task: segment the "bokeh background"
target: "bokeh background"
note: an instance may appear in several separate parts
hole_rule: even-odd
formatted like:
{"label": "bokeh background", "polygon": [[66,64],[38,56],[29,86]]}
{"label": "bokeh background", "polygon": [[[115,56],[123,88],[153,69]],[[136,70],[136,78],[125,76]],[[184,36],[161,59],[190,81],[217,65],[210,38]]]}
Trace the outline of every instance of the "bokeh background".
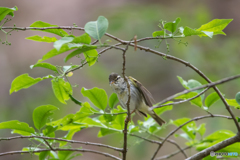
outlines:
{"label": "bokeh background", "polygon": [[[167,1],[161,0],[100,0],[90,0],[86,1],[80,0],[50,0],[33,1],[27,0],[8,0],[6,1],[0,0],[0,6],[11,7],[17,6],[19,10],[15,12],[15,16],[12,21],[6,24],[6,26],[13,26],[14,23],[19,27],[26,27],[38,20],[61,26],[71,26],[74,22],[79,26],[83,27],[86,22],[96,20],[99,15],[105,16],[109,21],[109,27],[108,32],[124,40],[130,40],[135,34],[139,38],[151,36],[153,31],[160,30],[157,26],[160,19],[168,21],[172,21],[179,17],[182,19],[180,26],[188,26],[192,28],[198,28],[202,24],[206,23],[216,18],[234,19],[224,31],[228,36],[214,36],[212,39],[208,38],[191,37],[182,39],[190,44],[187,47],[173,40],[169,40],[170,46],[170,54],[188,61],[197,67],[213,81],[226,77],[239,74],[240,47],[239,42],[240,10],[239,12],[240,1],[236,0],[204,0],[200,1],[192,0],[187,0],[177,1],[171,0]],[[33,110],[38,106],[46,104],[51,104],[61,108],[55,115],[56,119],[70,113],[74,113],[79,110],[79,107],[70,101],[65,105],[61,104],[55,97],[52,90],[50,80],[45,80],[31,87],[9,95],[9,90],[13,79],[21,74],[26,73],[33,77],[41,77],[52,73],[46,69],[38,68],[30,69],[29,66],[36,63],[43,55],[53,48],[52,44],[29,41],[24,38],[35,35],[52,36],[51,34],[45,33],[38,31],[14,31],[7,39],[13,44],[10,46],[0,45],[0,122],[18,119],[17,120],[28,123],[33,127],[32,116]],[[134,77],[143,83],[152,93],[157,102],[171,95],[183,90],[183,88],[177,79],[177,75],[182,77],[186,80],[195,79],[202,83],[206,83],[202,78],[193,71],[187,67],[171,60],[166,60],[153,54],[141,51],[134,52],[131,47],[127,53],[127,67],[126,74]],[[71,83],[80,85],[74,91],[74,96],[83,102],[87,100],[80,93],[81,87],[90,88],[95,87],[104,88],[109,96],[112,92],[108,84],[108,75],[112,72],[116,72],[121,73],[122,61],[122,56],[120,51],[114,50],[110,50],[100,57],[98,63],[91,67],[87,66],[80,70],[75,71],[73,77],[69,78]],[[122,137],[112,135],[101,138],[97,137],[98,129],[89,129],[83,130],[75,135],[73,139],[94,142],[105,143],[120,147],[122,144]],[[188,103],[180,105],[176,105],[172,111],[164,113],[162,117],[167,121],[173,120],[183,117],[187,117],[192,118],[196,116],[205,115],[206,113],[196,106],[192,106]],[[144,142],[134,145],[135,141],[130,141],[130,147],[128,153],[128,159],[134,159],[143,160],[150,159],[157,146]],[[236,132],[234,122],[223,119],[205,119],[195,123],[206,123],[206,135],[207,135],[219,129],[227,129]],[[25,146],[29,146],[30,143],[25,140],[0,141],[0,152],[4,152],[18,150]],[[219,86],[220,90],[224,93],[226,98],[234,98],[236,93],[240,90],[240,80],[236,80]],[[219,101],[212,106],[209,110],[213,113],[229,115],[222,103]],[[30,155],[12,155],[10,156],[0,157],[0,159],[17,160],[36,159],[38,158]],[[174,146],[165,142],[165,145],[159,153],[158,156],[166,155],[178,149]],[[105,157],[84,152],[84,156],[75,159],[93,160],[92,159],[106,160],[110,158]],[[67,65],[62,61],[66,54],[65,53],[46,61],[56,65]],[[150,40],[140,44],[146,46],[153,48],[158,44],[157,40]],[[161,132],[159,136],[164,137],[176,126],[170,126]],[[9,130],[0,130],[0,137],[7,137],[12,136]],[[181,138],[172,137],[170,137],[178,142],[184,147],[186,141]],[[166,53],[166,46],[163,42],[157,50]],[[179,154],[172,158],[174,160],[183,159],[183,155]],[[70,61],[74,64],[80,64],[79,59],[75,58]],[[190,155],[196,152],[194,148],[186,152]],[[0,38],[5,41],[5,36],[1,31]],[[74,31],[74,35],[79,35],[84,32]],[[235,115],[239,116],[239,111],[234,110]],[[90,146],[84,146],[84,148],[88,148],[99,149]],[[214,90],[209,90],[207,94],[211,93]],[[134,120],[141,118],[136,116]]]}

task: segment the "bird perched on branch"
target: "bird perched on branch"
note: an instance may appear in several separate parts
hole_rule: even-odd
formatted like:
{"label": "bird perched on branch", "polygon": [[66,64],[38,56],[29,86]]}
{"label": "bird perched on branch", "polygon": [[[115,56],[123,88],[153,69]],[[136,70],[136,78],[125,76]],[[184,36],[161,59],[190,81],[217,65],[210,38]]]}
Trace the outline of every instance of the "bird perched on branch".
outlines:
{"label": "bird perched on branch", "polygon": [[[138,81],[132,77],[128,76],[130,77],[126,77],[130,86],[130,103],[129,107],[132,115],[135,111],[137,111],[146,117],[147,117],[147,114],[151,116],[160,126],[166,122],[160,118],[153,110],[150,110],[150,107],[152,107],[154,100],[150,92]],[[117,94],[119,101],[122,106],[122,107],[127,108],[128,94],[128,89],[126,81],[121,76],[116,73],[111,73],[109,76],[109,83],[114,92]]]}

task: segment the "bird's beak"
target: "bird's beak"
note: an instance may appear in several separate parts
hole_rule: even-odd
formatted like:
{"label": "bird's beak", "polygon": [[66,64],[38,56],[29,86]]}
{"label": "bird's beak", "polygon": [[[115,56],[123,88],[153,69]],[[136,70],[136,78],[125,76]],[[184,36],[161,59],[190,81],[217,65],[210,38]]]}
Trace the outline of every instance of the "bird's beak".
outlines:
{"label": "bird's beak", "polygon": [[113,81],[111,81],[110,84],[111,85],[115,82]]}

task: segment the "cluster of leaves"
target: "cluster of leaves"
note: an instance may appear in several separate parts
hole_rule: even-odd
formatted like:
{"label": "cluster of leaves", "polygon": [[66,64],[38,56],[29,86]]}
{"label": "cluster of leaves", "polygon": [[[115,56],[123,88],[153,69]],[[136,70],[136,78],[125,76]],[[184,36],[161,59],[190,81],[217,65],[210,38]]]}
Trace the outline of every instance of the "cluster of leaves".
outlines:
{"label": "cluster of leaves", "polygon": [[[124,121],[126,117],[126,110],[119,106],[115,107],[118,102],[117,94],[112,94],[109,99],[104,89],[94,88],[90,89],[82,88],[81,92],[83,96],[88,98],[91,103],[78,101],[72,96],[73,92],[72,87],[67,78],[72,75],[71,71],[80,68],[86,63],[90,66],[94,65],[97,61],[99,56],[97,49],[105,46],[101,41],[101,37],[106,33],[108,26],[108,21],[104,16],[99,16],[97,21],[88,22],[84,27],[85,33],[79,36],[72,35],[54,25],[40,21],[36,21],[30,26],[37,30],[54,34],[61,38],[35,35],[25,39],[41,42],[53,43],[53,49],[47,53],[35,64],[29,67],[32,69],[36,67],[42,67],[53,71],[55,75],[48,75],[44,77],[32,78],[27,74],[23,74],[14,79],[11,86],[10,94],[29,87],[45,79],[51,79],[53,92],[58,100],[66,105],[66,101],[70,99],[81,106],[79,111],[74,114],[69,114],[62,118],[57,120],[52,120],[51,114],[59,108],[51,105],[45,105],[37,107],[33,113],[33,120],[35,129],[31,127],[26,123],[15,120],[0,123],[0,129],[10,129],[15,133],[26,136],[33,135],[38,136],[55,137],[55,132],[60,131],[67,131],[67,134],[60,138],[71,140],[75,133],[90,127],[95,127],[99,128],[98,137],[102,137],[111,134],[121,133],[124,128]],[[178,18],[174,21],[165,23],[163,20],[159,26],[162,30],[153,32],[152,36],[160,39],[177,38],[181,38],[194,35],[211,37],[214,35],[221,34],[226,35],[222,30],[232,21],[228,19],[216,19],[204,25],[197,29],[192,29],[188,27],[177,27],[182,19]],[[211,146],[236,134],[225,130],[220,130],[204,138],[206,128],[204,123],[197,126],[194,121],[189,123],[181,128],[184,133],[175,135],[188,139],[186,145],[195,145],[197,150],[202,150]],[[156,134],[162,129],[168,125],[172,124],[178,126],[183,124],[190,120],[190,118],[184,118],[173,120],[161,127],[149,116],[143,120],[139,120],[135,125],[132,121],[128,127],[128,134],[135,133],[142,133],[147,132],[151,134]],[[42,61],[44,61],[70,50],[73,51],[65,57],[64,62],[68,62],[72,57],[81,57],[83,52],[84,59],[79,61],[81,65],[68,65],[59,67]],[[195,105],[207,111],[220,97],[214,91],[205,98],[205,94],[191,100],[191,104]],[[49,156],[52,159],[71,160],[70,159],[81,154],[72,155],[72,151],[51,151],[47,152],[36,153],[42,160]],[[190,89],[203,85],[195,80],[186,81],[179,77],[177,77],[184,88]],[[0,7],[0,22],[7,15],[13,16],[13,12],[18,8],[10,8]],[[240,109],[240,94],[236,94],[236,99],[226,99],[227,103],[237,109]],[[180,99],[185,100],[196,96],[204,90],[202,89],[176,97],[175,99]],[[23,151],[30,151],[48,147],[42,139],[36,138],[32,138],[41,144],[38,147],[24,148]],[[172,110],[172,105],[168,105],[164,107],[155,109],[155,112],[159,115],[163,114],[165,111]],[[50,145],[56,144],[63,148],[69,147],[66,142],[54,140],[49,140]],[[239,149],[239,143],[234,144],[225,148],[220,151],[234,151],[238,147]],[[93,45],[91,37],[99,41],[99,45]],[[201,140],[197,140],[196,136],[197,132],[201,136]],[[41,29],[46,27],[56,27],[53,29]]]}

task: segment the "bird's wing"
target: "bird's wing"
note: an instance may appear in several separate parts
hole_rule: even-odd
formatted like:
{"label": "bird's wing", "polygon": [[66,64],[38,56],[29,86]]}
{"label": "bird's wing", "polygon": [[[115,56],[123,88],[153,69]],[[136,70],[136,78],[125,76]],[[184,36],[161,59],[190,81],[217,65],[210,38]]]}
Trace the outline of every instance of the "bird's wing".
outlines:
{"label": "bird's wing", "polygon": [[142,94],[145,100],[146,105],[149,105],[147,106],[152,107],[155,102],[153,97],[151,93],[137,80],[130,76],[129,77],[129,78],[139,90]]}

